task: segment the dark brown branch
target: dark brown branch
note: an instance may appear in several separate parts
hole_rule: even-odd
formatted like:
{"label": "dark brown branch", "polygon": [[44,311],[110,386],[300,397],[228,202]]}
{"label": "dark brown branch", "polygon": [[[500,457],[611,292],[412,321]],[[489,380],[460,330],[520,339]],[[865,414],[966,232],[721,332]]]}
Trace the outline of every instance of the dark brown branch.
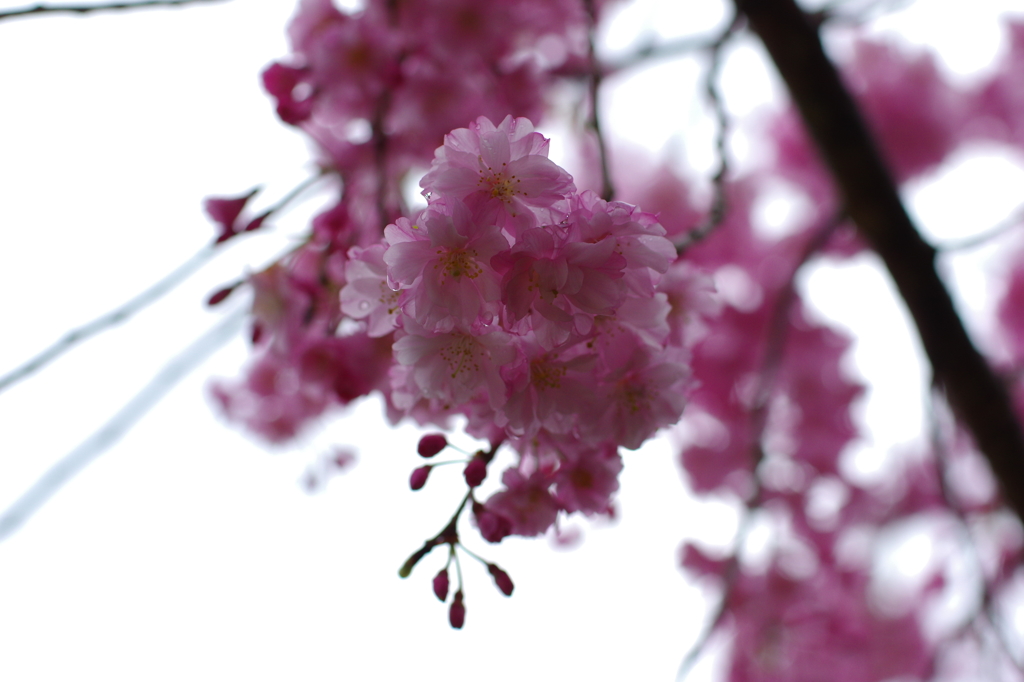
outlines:
{"label": "dark brown branch", "polygon": [[824,52],[814,25],[792,0],[734,0],[737,9],[744,13],[769,52],[835,180],[847,212],[886,265],[913,318],[933,369],[933,381],[945,391],[956,415],[967,425],[1000,482],[1006,501],[1024,519],[1024,437],[1004,387],[972,343],[935,268],[935,250],[922,240],[901,202],[893,180],[851,96]]}

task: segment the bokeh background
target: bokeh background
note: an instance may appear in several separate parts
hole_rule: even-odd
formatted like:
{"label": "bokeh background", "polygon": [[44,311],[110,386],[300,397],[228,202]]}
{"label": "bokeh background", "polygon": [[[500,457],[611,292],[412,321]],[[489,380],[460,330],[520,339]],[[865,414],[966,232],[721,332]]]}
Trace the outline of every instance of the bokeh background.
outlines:
{"label": "bokeh background", "polygon": [[[247,345],[241,333],[200,366],[118,442],[66,486],[16,533],[0,543],[0,680],[200,680],[671,679],[715,600],[678,569],[678,549],[686,537],[725,548],[737,528],[738,509],[728,501],[698,502],[690,496],[675,458],[682,433],[672,432],[625,456],[616,522],[568,522],[582,531],[582,542],[568,550],[546,539],[509,538],[498,547],[467,539],[468,545],[509,572],[517,587],[511,600],[501,596],[482,567],[466,560],[466,629],[454,632],[429,586],[444,557],[430,556],[403,582],[396,573],[405,558],[446,523],[464,489],[457,467],[438,470],[418,494],[407,488],[419,430],[387,427],[377,399],[327,414],[318,427],[287,448],[270,448],[218,419],[205,390],[212,377],[234,377],[247,360]],[[65,333],[120,304],[188,259],[214,234],[200,207],[203,196],[239,194],[261,184],[260,207],[270,205],[316,171],[304,138],[278,122],[257,78],[265,64],[288,53],[284,31],[293,1],[234,2],[181,8],[0,21],[0,373],[6,372]],[[242,291],[212,311],[202,305],[208,294],[271,261],[290,246],[329,194],[314,188],[267,233],[240,239],[172,293],[126,324],[84,344],[31,379],[0,393],[0,508],[8,506],[50,466],[105,423],[174,356],[247,299]],[[863,256],[841,264],[817,261],[799,282],[816,313],[856,335],[848,367],[871,385],[858,411],[866,436],[848,453],[850,466],[866,478],[884,476],[892,460],[923,436],[927,376],[904,312],[873,258]],[[608,81],[601,104],[618,150],[646,149],[681,166],[704,190],[714,166],[712,117],[700,89],[705,60],[701,57],[655,63]],[[993,148],[973,147],[905,191],[907,202],[928,237],[938,241],[980,233],[1014,213],[1024,199],[1024,159]],[[1007,45],[998,17],[1024,11],[1016,1],[927,2],[902,3],[869,29],[937,52],[948,75],[963,82],[981,76]],[[756,42],[742,37],[727,51],[720,83],[736,124],[730,147],[736,173],[760,163],[759,123],[781,107],[782,89]],[[711,34],[728,18],[725,2],[623,2],[601,48],[612,55],[643,38]],[[986,316],[1019,237],[1012,234],[942,261],[968,322],[980,339],[987,338]],[[885,566],[892,580],[912,579],[929,558],[911,531],[891,541]],[[759,210],[760,229],[782,231],[802,207],[782,186]],[[310,492],[303,480],[341,445],[357,452],[356,465]],[[539,129],[554,136],[553,158],[571,164],[571,146],[558,136],[566,127],[554,118]],[[715,656],[700,663],[689,679],[714,680]],[[839,30],[829,44],[840,55],[850,40]],[[451,440],[469,449],[477,444],[456,433]]]}

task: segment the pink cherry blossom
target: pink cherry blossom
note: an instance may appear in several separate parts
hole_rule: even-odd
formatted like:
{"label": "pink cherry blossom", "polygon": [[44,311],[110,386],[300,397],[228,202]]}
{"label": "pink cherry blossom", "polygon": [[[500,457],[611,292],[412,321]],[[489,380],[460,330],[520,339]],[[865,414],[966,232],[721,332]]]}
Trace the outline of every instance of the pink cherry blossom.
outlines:
{"label": "pink cherry blossom", "polygon": [[609,441],[620,444],[629,449],[636,449],[659,428],[673,424],[679,419],[687,398],[686,388],[690,375],[686,362],[688,358],[682,350],[669,349],[659,353],[637,341],[630,341],[628,336],[622,336],[616,357],[605,357],[605,362],[611,360],[608,373],[602,375],[601,398],[590,412],[581,415],[581,427],[590,442]]}
{"label": "pink cherry blossom", "polygon": [[490,497],[485,503],[485,507],[490,511],[508,520],[514,534],[530,537],[545,533],[554,523],[559,510],[559,504],[549,490],[552,481],[546,473],[537,470],[527,476],[514,469],[507,469],[501,478],[505,488]]}
{"label": "pink cherry blossom", "polygon": [[497,407],[505,402],[505,387],[498,372],[499,368],[514,359],[514,352],[508,335],[498,328],[492,327],[485,330],[469,330],[457,329],[450,332],[427,335],[400,333],[393,347],[395,360],[402,365],[411,366],[412,371],[408,379],[422,397],[435,398],[447,404],[459,405],[468,401],[479,392],[486,394],[491,405]]}
{"label": "pink cherry blossom", "polygon": [[568,512],[580,511],[588,514],[603,513],[608,510],[612,496],[619,488],[618,476],[624,466],[615,446],[610,443],[593,450],[588,450],[577,447],[575,450],[563,449],[562,453],[565,458],[555,475],[556,498],[563,509]]}
{"label": "pink cherry blossom", "polygon": [[519,343],[521,358],[503,368],[502,374],[508,388],[508,399],[502,410],[508,432],[523,437],[532,437],[542,428],[558,433],[567,433],[576,426],[576,415],[587,412],[596,398],[592,373],[597,363],[596,353],[588,352],[584,344],[549,350],[527,337]]}
{"label": "pink cherry blossom", "polygon": [[402,306],[409,297],[406,290],[393,290],[389,287],[384,256],[386,245],[378,244],[365,248],[354,247],[349,252],[345,272],[346,285],[340,291],[341,311],[355,320],[365,319],[367,326],[367,334],[373,337],[385,336],[395,330]]}
{"label": "pink cherry blossom", "polygon": [[496,226],[481,226],[473,222],[468,210],[461,202],[455,201],[449,206],[435,203],[422,214],[416,224],[391,225],[384,231],[388,247],[383,254],[390,280],[407,291],[408,303],[403,306],[403,311],[429,330],[449,330],[457,326],[467,327],[479,322],[487,323],[498,313],[494,304],[499,297],[498,277],[490,265],[491,257],[508,247],[507,241]]}
{"label": "pink cherry blossom", "polygon": [[498,220],[500,215],[507,215],[515,226],[529,226],[533,219],[544,225],[558,222],[567,208],[565,196],[574,189],[571,176],[547,158],[548,142],[534,128],[528,119],[507,117],[497,126],[483,116],[468,128],[457,129],[445,137],[445,145],[438,149],[431,169],[420,182],[426,195],[438,194],[464,200],[485,221]]}

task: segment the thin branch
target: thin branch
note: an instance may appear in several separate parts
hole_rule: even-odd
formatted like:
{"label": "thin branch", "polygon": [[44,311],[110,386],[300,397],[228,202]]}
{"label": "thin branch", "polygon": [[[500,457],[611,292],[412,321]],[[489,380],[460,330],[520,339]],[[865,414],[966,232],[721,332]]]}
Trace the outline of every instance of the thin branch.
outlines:
{"label": "thin branch", "polygon": [[[213,243],[202,248],[180,266],[150,287],[120,306],[81,326],[67,332],[57,341],[21,365],[0,377],[0,392],[29,377],[60,357],[79,344],[100,333],[123,323],[174,289],[226,247]],[[268,218],[280,212],[317,181],[330,173],[329,169],[321,168],[318,172],[300,183],[281,199],[261,214],[261,218]]]}
{"label": "thin branch", "polygon": [[301,182],[262,214],[266,217],[280,213],[299,196],[321,179],[334,172],[331,168],[324,166],[320,166],[316,174],[312,175]]}
{"label": "thin branch", "polygon": [[213,257],[217,252],[213,245],[206,245],[184,263],[162,279],[121,306],[81,326],[67,332],[57,341],[20,366],[0,377],[0,392],[36,373],[80,343],[103,331],[123,323],[172,290]]}
{"label": "thin branch", "polygon": [[839,24],[851,26],[859,26],[904,9],[913,4],[916,0],[869,0],[864,6],[851,10],[848,6],[854,4],[848,0],[839,0],[828,4],[813,15],[819,23]]}
{"label": "thin branch", "polygon": [[1006,502],[1024,519],[1024,436],[1006,390],[970,339],[935,266],[935,250],[923,241],[901,202],[897,188],[848,90],[825,54],[815,26],[793,0],[734,0],[737,8],[745,14],[773,60],[835,180],[845,207],[858,229],[882,259],[913,318],[932,367],[936,384],[943,388],[956,415],[966,424],[1001,484]]}
{"label": "thin branch", "polygon": [[969,250],[981,246],[1020,225],[1024,220],[1024,206],[1020,207],[1010,216],[991,228],[975,235],[958,240],[954,240],[935,246],[940,253],[946,253]]}
{"label": "thin branch", "polygon": [[[388,206],[388,193],[389,188],[388,175],[388,166],[389,138],[384,129],[384,122],[391,105],[392,93],[390,89],[385,89],[376,101],[375,110],[371,123],[374,164],[377,185],[376,190],[376,206],[381,233],[390,222],[395,218]],[[403,56],[399,58],[399,65],[405,57]]]}
{"label": "thin branch", "polygon": [[[751,524],[752,512],[757,508],[748,503],[734,539],[729,561],[724,570],[722,595],[712,616],[707,621],[697,639],[684,656],[677,672],[676,681],[682,682],[686,679],[726,614],[729,600],[739,574],[739,552],[745,543]],[[759,499],[761,494],[761,487],[755,475],[755,497]],[[763,457],[763,451],[758,437],[755,457]]]}
{"label": "thin branch", "polygon": [[[457,529],[458,522],[462,513],[470,501],[476,506],[473,488],[469,488],[457,508],[444,528],[434,536],[425,541],[421,548],[409,556],[399,571],[399,575],[402,579],[409,577],[416,564],[436,547],[442,544],[449,544],[453,550],[456,544],[461,545]],[[486,464],[490,463],[503,443],[504,439],[492,444],[490,450],[477,452],[475,456],[481,457]],[[459,561],[457,555],[453,555],[456,561]]]}
{"label": "thin branch", "polygon": [[767,343],[758,378],[753,407],[750,411],[753,439],[752,466],[754,489],[745,503],[745,511],[736,534],[730,558],[723,577],[723,593],[715,612],[684,657],[677,672],[677,682],[682,682],[687,677],[726,613],[730,596],[739,575],[739,554],[749,533],[753,513],[762,504],[763,488],[757,471],[764,458],[763,437],[767,424],[768,412],[788,333],[789,315],[796,296],[795,279],[800,270],[825,244],[846,217],[841,211],[815,229],[794,266],[785,286],[779,293],[774,304],[766,333]]}
{"label": "thin branch", "polygon": [[92,5],[48,5],[40,4],[12,10],[0,11],[0,21],[8,19],[37,15],[61,13],[68,14],[84,14],[96,12],[130,10],[157,7],[172,7],[203,3],[220,2],[225,0],[144,0],[140,2],[128,3],[115,3]]}
{"label": "thin branch", "polygon": [[595,34],[597,18],[593,0],[583,0],[589,17],[588,34],[588,57],[590,69],[589,80],[589,88],[590,110],[586,126],[592,130],[596,138],[600,160],[602,184],[601,198],[608,202],[613,200],[615,192],[610,173],[609,159],[606,141],[602,132],[601,121],[599,113],[599,92],[603,76],[596,57],[595,46]]}
{"label": "thin branch", "polygon": [[177,384],[238,333],[248,312],[248,308],[241,308],[230,316],[226,317],[164,366],[143,389],[126,404],[105,424],[50,468],[19,498],[0,516],[0,541],[4,540],[19,528],[64,485],[80,471],[118,441]]}
{"label": "thin branch", "polygon": [[721,40],[721,34],[716,34],[712,36],[690,36],[670,41],[656,43],[652,40],[644,44],[629,55],[616,60],[605,63],[603,72],[606,76],[645,64],[650,61],[661,59],[670,59],[683,55],[711,50]]}
{"label": "thin branch", "polygon": [[1019,673],[1024,674],[1024,665],[1013,651],[1009,637],[995,608],[995,586],[991,585],[985,575],[984,567],[978,546],[970,527],[966,512],[958,502],[947,480],[950,453],[946,441],[942,436],[939,421],[936,392],[932,391],[928,411],[930,430],[930,438],[935,455],[934,463],[940,491],[948,507],[957,518],[962,536],[980,576],[982,595],[980,607],[965,624],[964,628],[978,619],[982,611],[991,625],[1000,648]]}
{"label": "thin branch", "polygon": [[718,81],[721,65],[721,55],[726,42],[735,34],[742,16],[738,12],[732,19],[727,27],[710,46],[710,62],[705,79],[705,91],[715,117],[717,128],[715,140],[715,148],[718,159],[718,166],[712,178],[712,202],[707,216],[702,222],[687,233],[681,243],[677,245],[677,252],[681,253],[691,246],[703,240],[724,221],[727,211],[725,180],[729,170],[729,164],[726,146],[731,126],[731,122],[719,89]]}

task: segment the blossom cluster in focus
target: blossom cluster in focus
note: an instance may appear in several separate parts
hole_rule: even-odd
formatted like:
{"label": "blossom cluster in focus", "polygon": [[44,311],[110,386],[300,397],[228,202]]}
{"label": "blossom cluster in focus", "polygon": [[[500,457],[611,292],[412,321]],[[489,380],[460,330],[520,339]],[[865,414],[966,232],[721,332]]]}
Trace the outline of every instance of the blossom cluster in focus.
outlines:
{"label": "blossom cluster in focus", "polygon": [[[689,373],[684,327],[692,317],[679,307],[699,294],[702,281],[674,262],[677,251],[654,216],[623,202],[605,202],[590,191],[577,192],[570,175],[547,158],[548,142],[527,119],[508,116],[498,126],[482,116],[471,127],[451,132],[421,184],[430,203],[418,215],[388,224],[382,243],[350,250],[341,297],[343,314],[365,322],[370,337],[394,333],[394,362],[389,373],[389,403],[395,416],[412,415],[421,423],[445,424],[453,413],[466,415],[469,432],[494,444],[509,440],[520,454],[520,465],[503,473],[504,488],[484,503],[486,510],[508,521],[494,527],[528,537],[547,531],[559,511],[606,512],[621,468],[618,447],[637,448],[659,428],[675,423],[683,410]],[[501,531],[484,533],[490,541],[501,540]]]}

